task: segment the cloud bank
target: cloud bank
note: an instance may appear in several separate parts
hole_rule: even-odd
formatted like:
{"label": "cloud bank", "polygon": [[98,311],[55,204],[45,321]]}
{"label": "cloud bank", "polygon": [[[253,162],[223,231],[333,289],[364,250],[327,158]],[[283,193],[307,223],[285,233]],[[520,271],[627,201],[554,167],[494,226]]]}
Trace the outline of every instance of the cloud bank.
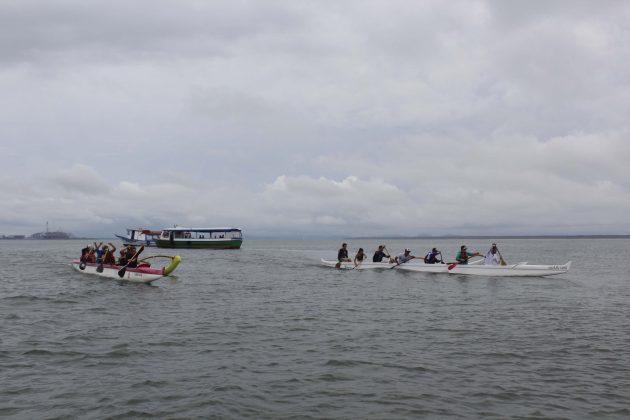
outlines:
{"label": "cloud bank", "polygon": [[629,234],[630,224],[624,216],[629,207],[630,109],[630,7],[623,2],[529,2],[471,1],[409,3],[401,1],[295,2],[286,1],[200,2],[109,2],[105,5],[67,0],[55,3],[31,1],[0,5],[0,119],[3,150],[0,160],[0,235],[41,231],[45,225],[82,235],[106,235],[137,225],[158,228],[175,224],[203,226],[234,225],[255,236],[314,236],[452,234]]}

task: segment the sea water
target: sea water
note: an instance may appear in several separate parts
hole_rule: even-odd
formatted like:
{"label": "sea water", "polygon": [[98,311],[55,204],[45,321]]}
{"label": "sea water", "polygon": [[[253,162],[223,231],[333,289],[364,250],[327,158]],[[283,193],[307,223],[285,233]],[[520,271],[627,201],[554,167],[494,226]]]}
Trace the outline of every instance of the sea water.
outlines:
{"label": "sea water", "polygon": [[[172,277],[160,279],[149,286],[99,278],[74,271],[68,262],[79,255],[86,241],[0,241],[0,417],[14,419],[122,418],[381,419],[447,418],[630,418],[630,289],[627,239],[501,239],[498,246],[508,263],[557,264],[574,261],[570,272],[549,278],[509,278],[420,273],[391,270],[336,270],[320,265],[320,258],[334,259],[342,241],[267,241],[246,239],[241,250],[166,250],[146,248],[143,255],[181,254],[182,262]],[[451,261],[462,243],[485,254],[491,240],[401,240],[347,239],[351,255],[361,246],[371,255],[381,242],[394,254],[411,247],[412,254],[422,255],[435,246]]]}

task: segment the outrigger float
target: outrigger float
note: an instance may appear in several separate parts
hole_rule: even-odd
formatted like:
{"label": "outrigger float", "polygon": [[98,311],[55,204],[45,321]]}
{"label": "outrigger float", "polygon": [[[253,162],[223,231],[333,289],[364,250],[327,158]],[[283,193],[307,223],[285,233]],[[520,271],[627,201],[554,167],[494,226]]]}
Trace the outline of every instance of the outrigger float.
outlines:
{"label": "outrigger float", "polygon": [[418,272],[473,275],[482,276],[515,277],[540,277],[556,275],[565,273],[569,271],[571,265],[571,261],[560,265],[531,265],[526,262],[521,262],[516,264],[500,265],[484,265],[484,259],[475,260],[466,265],[453,263],[449,264],[426,264],[421,260],[416,261],[412,260],[408,262],[399,264],[386,262],[377,263],[364,261],[355,266],[354,262],[341,262],[339,267],[337,267],[338,261],[321,259],[323,265],[334,268],[363,270],[366,269],[391,269]]}
{"label": "outrigger float", "polygon": [[[78,260],[71,261],[74,269],[82,273],[96,275],[102,277],[132,282],[149,284],[158,279],[169,275],[175,270],[181,261],[181,256],[173,256],[160,255],[144,258],[138,262],[138,266],[133,268],[125,266],[90,263],[85,263]],[[145,261],[152,258],[167,258],[172,260],[168,266],[160,268],[153,268]]]}

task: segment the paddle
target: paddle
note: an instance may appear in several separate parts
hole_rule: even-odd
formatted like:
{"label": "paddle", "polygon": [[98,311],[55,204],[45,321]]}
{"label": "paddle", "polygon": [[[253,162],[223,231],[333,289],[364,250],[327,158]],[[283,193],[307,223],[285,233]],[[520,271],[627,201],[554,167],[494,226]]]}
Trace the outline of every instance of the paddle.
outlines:
{"label": "paddle", "polygon": [[84,260],[80,262],[79,267],[80,270],[85,270],[86,266],[86,261],[85,261],[93,252],[93,250],[90,250],[87,255],[84,256]]}
{"label": "paddle", "polygon": [[[464,261],[460,261],[452,263],[446,268],[450,271],[458,265],[462,263],[464,263]],[[465,261],[467,262],[471,257],[478,256],[482,256],[480,253],[476,252],[477,253],[469,254],[468,253],[468,257]]]}
{"label": "paddle", "polygon": [[503,258],[500,252],[497,247],[497,251],[499,255],[500,259],[500,265],[504,266],[508,264],[506,262]]}
{"label": "paddle", "polygon": [[135,254],[130,260],[128,260],[127,264],[121,268],[118,272],[118,276],[121,278],[123,278],[125,274],[127,268],[129,264],[136,260],[138,255],[144,250],[144,245],[139,248],[139,249]]}
{"label": "paddle", "polygon": [[409,261],[414,258],[416,257],[414,256],[412,256],[412,257],[402,262],[398,262],[397,264],[392,267],[389,268],[392,269],[393,269],[400,265],[405,263]]}
{"label": "paddle", "polygon": [[386,252],[388,253],[385,255],[387,258],[391,258],[391,254],[390,253],[385,246],[384,248],[383,246],[383,250],[384,254]]}
{"label": "paddle", "polygon": [[109,253],[109,248],[103,255],[101,258],[101,260],[96,269],[96,270],[98,273],[102,273],[104,270],[103,266],[103,262]]}

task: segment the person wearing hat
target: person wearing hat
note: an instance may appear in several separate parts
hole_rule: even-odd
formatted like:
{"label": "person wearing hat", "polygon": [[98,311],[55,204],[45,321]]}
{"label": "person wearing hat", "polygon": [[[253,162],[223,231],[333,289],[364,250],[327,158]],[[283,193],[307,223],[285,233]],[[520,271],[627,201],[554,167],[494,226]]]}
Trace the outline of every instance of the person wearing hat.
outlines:
{"label": "person wearing hat", "polygon": [[[431,264],[440,263],[444,264],[444,262],[440,251],[435,248],[432,248],[431,252],[428,253],[424,258],[424,262],[427,264]],[[437,258],[438,255],[440,255],[440,259]]]}
{"label": "person wearing hat", "polygon": [[388,257],[386,258],[390,258],[392,257],[388,254],[390,253],[385,253],[386,250],[385,245],[379,245],[378,250],[374,252],[373,258],[373,262],[382,262],[383,258]]}
{"label": "person wearing hat", "polygon": [[416,258],[416,257],[410,254],[410,249],[406,248],[403,254],[401,254],[396,257],[395,258],[395,262],[399,265],[405,263],[410,260]]}
{"label": "person wearing hat", "polygon": [[460,253],[459,251],[456,256],[456,260],[459,264],[466,265],[468,264],[468,261],[471,257],[476,256],[481,256],[483,255],[478,252],[472,253],[467,252],[467,247],[463,244],[460,249]]}
{"label": "person wearing hat", "polygon": [[499,251],[498,250],[496,243],[493,243],[489,251],[486,253],[485,258],[485,265],[506,265],[506,263],[503,259]]}

